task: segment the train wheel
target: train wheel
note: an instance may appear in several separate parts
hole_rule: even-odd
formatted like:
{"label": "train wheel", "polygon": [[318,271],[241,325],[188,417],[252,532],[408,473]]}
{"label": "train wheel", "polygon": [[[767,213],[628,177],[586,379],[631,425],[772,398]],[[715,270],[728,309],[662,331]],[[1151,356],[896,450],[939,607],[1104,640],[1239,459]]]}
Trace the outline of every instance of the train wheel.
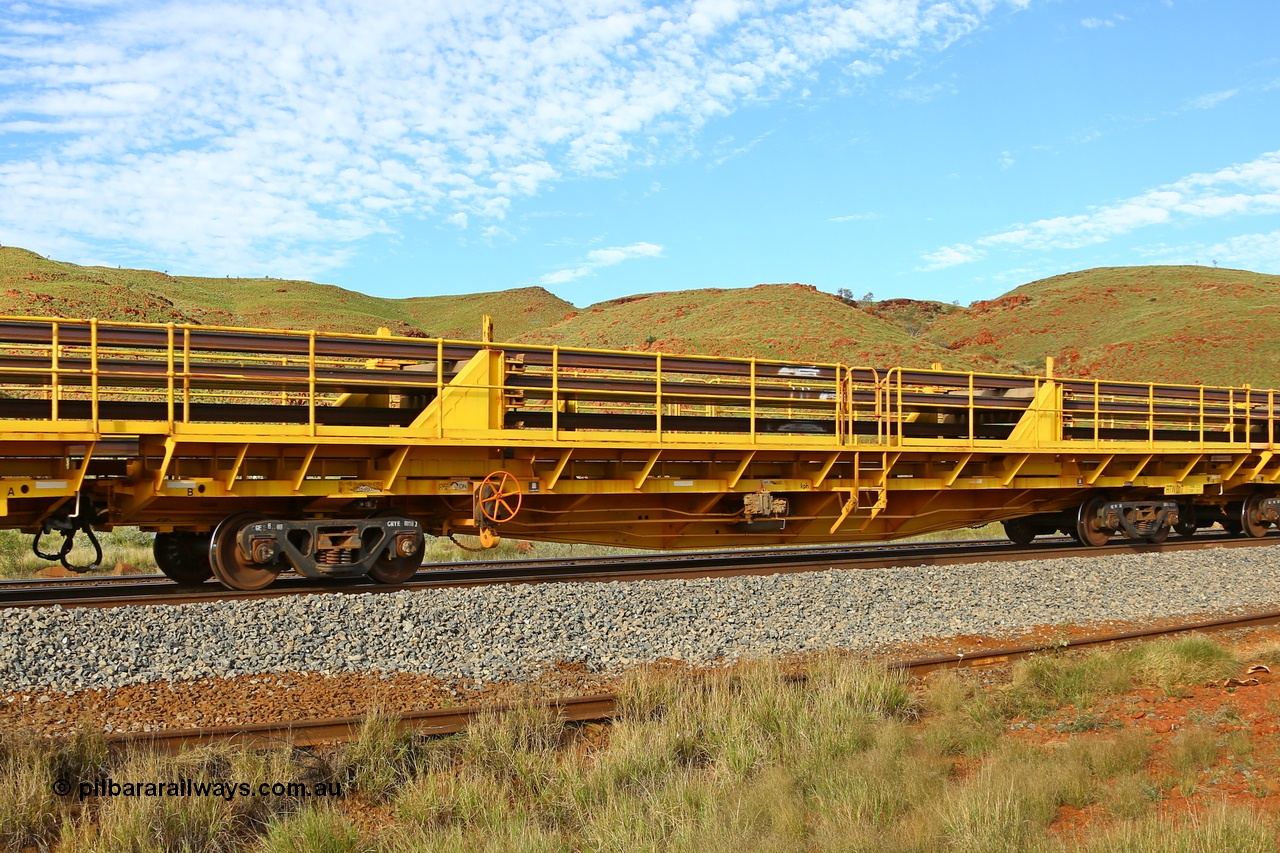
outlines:
{"label": "train wheel", "polygon": [[1245,503],[1229,503],[1223,509],[1225,517],[1220,523],[1223,529],[1231,536],[1238,536],[1242,534],[1243,530],[1241,522],[1244,512]]}
{"label": "train wheel", "polygon": [[1098,512],[1106,501],[1100,497],[1085,500],[1079,508],[1076,527],[1077,539],[1084,545],[1094,547],[1105,545],[1110,540],[1111,532],[1100,526],[1098,518]]}
{"label": "train wheel", "polygon": [[1012,543],[1024,547],[1030,545],[1035,538],[1036,534],[1030,523],[1025,518],[1016,518],[1003,521],[1002,523],[1006,536]]}
{"label": "train wheel", "polygon": [[[388,584],[403,584],[413,577],[421,567],[425,548],[425,537],[419,532],[413,546],[412,553],[404,554],[397,554],[397,544],[394,539],[388,548],[368,572],[368,577],[379,583]],[[372,517],[399,517],[400,514],[392,511],[376,512]]]}
{"label": "train wheel", "polygon": [[1270,526],[1270,521],[1261,520],[1259,509],[1265,498],[1260,494],[1253,494],[1244,501],[1241,507],[1239,524],[1241,533],[1250,538],[1260,538],[1265,536]]}
{"label": "train wheel", "polygon": [[[193,533],[183,532],[157,533],[153,545],[153,552],[157,565],[166,576],[182,585],[199,585],[208,580],[213,574],[208,555],[206,538]],[[200,547],[202,542],[206,547],[203,551]]]}
{"label": "train wheel", "polygon": [[279,574],[278,570],[255,565],[242,554],[236,540],[239,533],[246,525],[265,518],[261,514],[250,511],[243,511],[227,517],[217,526],[212,535],[209,548],[210,562],[213,575],[228,588],[245,591],[255,591],[265,588],[275,581]]}
{"label": "train wheel", "polygon": [[1154,544],[1160,544],[1164,542],[1168,539],[1171,530],[1170,526],[1166,525],[1159,528],[1155,531],[1143,537],[1148,542]]}

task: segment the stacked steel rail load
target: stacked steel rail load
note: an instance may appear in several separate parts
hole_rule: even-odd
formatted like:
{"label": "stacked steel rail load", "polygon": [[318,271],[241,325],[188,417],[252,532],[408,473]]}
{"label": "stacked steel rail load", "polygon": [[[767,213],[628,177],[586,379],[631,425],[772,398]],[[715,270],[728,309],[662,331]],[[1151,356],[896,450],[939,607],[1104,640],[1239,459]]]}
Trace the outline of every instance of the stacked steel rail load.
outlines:
{"label": "stacked steel rail load", "polygon": [[1242,535],[1261,536],[1280,516],[1280,484],[1275,391],[1105,381],[1042,377],[804,363],[367,335],[0,317],[0,525],[36,534],[39,553],[66,562],[73,537],[124,523],[156,531],[156,559],[168,575],[186,583],[214,576],[235,589],[261,588],[289,569],[314,577],[366,575],[393,584],[410,576],[420,560],[424,534],[475,533],[489,546],[502,534],[537,540],[677,548],[880,540],[1001,520],[1015,542],[1060,529],[1091,545],[1117,534],[1151,540],[1217,523]]}

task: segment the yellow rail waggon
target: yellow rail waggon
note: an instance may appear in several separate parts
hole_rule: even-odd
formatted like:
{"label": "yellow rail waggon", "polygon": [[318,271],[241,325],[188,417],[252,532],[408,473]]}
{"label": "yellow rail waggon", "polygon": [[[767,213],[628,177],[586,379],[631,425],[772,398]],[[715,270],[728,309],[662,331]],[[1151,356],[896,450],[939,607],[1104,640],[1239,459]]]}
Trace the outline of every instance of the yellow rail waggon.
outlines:
{"label": "yellow rail waggon", "polygon": [[490,546],[506,535],[536,540],[668,548],[872,541],[1001,521],[1014,542],[1061,530],[1092,546],[1118,535],[1155,541],[1216,523],[1240,535],[1261,536],[1280,518],[1280,483],[1275,390],[1055,378],[1051,359],[1041,376],[867,367],[500,343],[371,335],[13,317],[0,319],[0,526],[30,532],[40,555],[66,562],[75,535],[127,524],[154,531],[157,562],[170,577],[188,584],[214,577],[237,589],[263,588],[288,569],[313,577],[366,575],[389,584],[406,580],[420,564],[424,535],[473,534]]}

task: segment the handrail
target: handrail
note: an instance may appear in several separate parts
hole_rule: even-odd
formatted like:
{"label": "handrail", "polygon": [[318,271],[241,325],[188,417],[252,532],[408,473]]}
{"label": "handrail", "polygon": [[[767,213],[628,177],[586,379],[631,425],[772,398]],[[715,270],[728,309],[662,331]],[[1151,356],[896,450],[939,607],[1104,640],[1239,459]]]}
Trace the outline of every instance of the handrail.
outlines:
{"label": "handrail", "polygon": [[[12,399],[47,401],[46,414],[55,421],[86,411],[95,429],[105,404],[132,401],[160,407],[154,419],[168,426],[191,422],[195,404],[231,402],[306,408],[307,431],[317,434],[321,409],[336,405],[342,392],[443,397],[447,387],[498,392],[494,399],[518,399],[525,412],[548,412],[553,439],[566,429],[560,408],[572,399],[578,414],[651,412],[651,431],[659,444],[675,433],[704,431],[696,418],[740,418],[751,445],[793,420],[823,425],[832,447],[926,445],[938,438],[974,448],[1012,426],[1047,380],[1062,388],[1060,402],[1048,403],[1060,428],[1054,439],[1100,449],[1116,441],[1138,441],[1151,450],[1169,433],[1200,450],[1224,446],[1276,448],[1276,390],[1256,391],[1250,387],[1163,384],[894,367],[882,373],[871,367],[752,358],[706,356],[324,332],[46,318],[0,318],[0,389]],[[501,352],[524,363],[523,371],[476,384],[445,374],[480,351]],[[1048,434],[1036,429],[1028,435],[1028,445],[1041,446]],[[416,364],[432,364],[434,377],[402,368]],[[447,426],[443,417],[435,419],[436,437],[443,439]]]}

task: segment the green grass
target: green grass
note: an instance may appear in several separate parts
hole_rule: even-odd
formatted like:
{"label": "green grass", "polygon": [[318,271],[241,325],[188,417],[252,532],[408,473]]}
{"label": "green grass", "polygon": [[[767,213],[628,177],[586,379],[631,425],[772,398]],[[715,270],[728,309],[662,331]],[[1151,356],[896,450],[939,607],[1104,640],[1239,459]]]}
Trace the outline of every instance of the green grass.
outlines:
{"label": "green grass", "polygon": [[1079,853],[1270,853],[1276,849],[1276,829],[1247,808],[1223,806],[1213,807],[1207,814],[1190,816],[1172,820],[1148,817],[1140,821],[1124,823],[1090,840],[1079,848]]}
{"label": "green grass", "polygon": [[1173,692],[1179,685],[1196,684],[1229,676],[1239,671],[1240,662],[1225,648],[1202,636],[1140,644],[1113,652],[1100,652],[1082,657],[1050,654],[1037,656],[1015,665],[1012,687],[1005,699],[1013,705],[1034,715],[1070,704],[1082,709],[1105,697],[1122,694],[1140,686],[1152,686]]}
{"label": "green grass", "polygon": [[[0,843],[73,851],[309,851],[403,853],[422,851],[863,851],[881,853],[1088,853],[1107,851],[1250,851],[1275,849],[1276,825],[1253,811],[1213,806],[1182,819],[1160,819],[1153,808],[1162,795],[1148,735],[1135,730],[1089,732],[1046,744],[1015,740],[1006,733],[1009,719],[1041,709],[1046,696],[1075,696],[1119,682],[1072,675],[1071,665],[1094,675],[1118,664],[1116,655],[1065,657],[1053,678],[1040,666],[1037,685],[983,686],[982,680],[944,674],[925,688],[908,684],[901,675],[834,655],[812,661],[804,681],[796,681],[777,663],[765,661],[693,675],[638,670],[621,686],[619,718],[596,738],[532,705],[480,718],[463,734],[430,740],[399,733],[386,716],[374,714],[354,742],[327,753],[199,748],[172,758],[144,752],[108,755],[99,739],[70,744],[0,735]],[[117,778],[339,781],[348,793],[343,801],[274,798],[96,799],[79,809],[47,792],[52,778],[90,779],[103,772]],[[1122,669],[1136,683],[1191,683],[1232,656],[1208,647],[1152,643],[1133,652]],[[1172,740],[1166,754],[1175,773],[1194,774],[1214,761],[1222,748],[1207,728],[1190,730]],[[1099,819],[1080,839],[1061,839],[1050,827],[1063,806],[1094,810]]]}
{"label": "green grass", "polygon": [[[152,552],[153,535],[132,527],[119,527],[111,531],[96,532],[103,551],[103,560],[98,569],[88,576],[110,574],[120,562],[132,565],[142,573],[158,572]],[[60,564],[47,562],[35,556],[32,550],[32,535],[14,530],[0,530],[0,578],[16,579],[33,577],[39,570]],[[94,553],[83,533],[76,536],[76,546],[68,557],[73,565],[88,565],[94,557]],[[55,533],[42,538],[42,548],[46,551],[56,551],[63,541],[61,534]]]}

